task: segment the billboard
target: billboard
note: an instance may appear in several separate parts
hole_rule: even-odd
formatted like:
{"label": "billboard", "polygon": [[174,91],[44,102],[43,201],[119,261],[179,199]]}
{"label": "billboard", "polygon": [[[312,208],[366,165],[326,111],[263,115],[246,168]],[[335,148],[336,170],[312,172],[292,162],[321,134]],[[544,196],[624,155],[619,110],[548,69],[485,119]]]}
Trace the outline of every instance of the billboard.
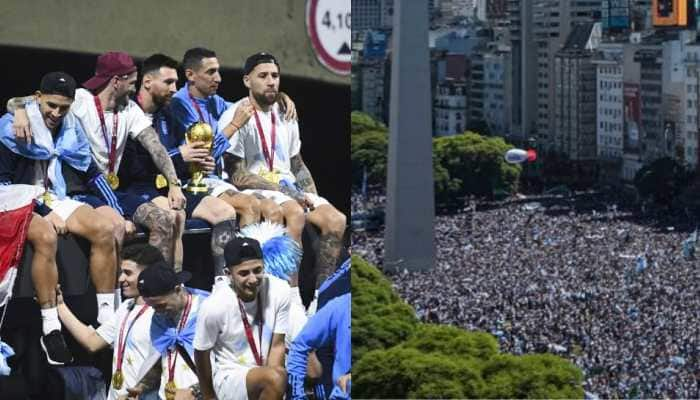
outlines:
{"label": "billboard", "polygon": [[652,6],[653,26],[679,26],[683,27],[688,25],[688,3],[694,0],[652,0]]}
{"label": "billboard", "polygon": [[608,30],[620,30],[629,28],[630,24],[630,0],[604,0],[602,3],[602,11],[601,13],[603,29]]}

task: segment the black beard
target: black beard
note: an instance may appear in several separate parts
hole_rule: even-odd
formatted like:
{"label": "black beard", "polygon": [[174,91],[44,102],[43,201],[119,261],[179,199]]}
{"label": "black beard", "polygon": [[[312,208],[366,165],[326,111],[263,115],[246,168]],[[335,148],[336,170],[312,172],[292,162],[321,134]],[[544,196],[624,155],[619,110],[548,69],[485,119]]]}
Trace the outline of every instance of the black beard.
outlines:
{"label": "black beard", "polygon": [[253,94],[254,97],[256,101],[259,105],[268,106],[270,106],[274,104],[278,100],[279,96],[279,92],[277,92],[274,99],[272,101],[268,100],[267,96],[264,94],[259,95],[257,94]]}

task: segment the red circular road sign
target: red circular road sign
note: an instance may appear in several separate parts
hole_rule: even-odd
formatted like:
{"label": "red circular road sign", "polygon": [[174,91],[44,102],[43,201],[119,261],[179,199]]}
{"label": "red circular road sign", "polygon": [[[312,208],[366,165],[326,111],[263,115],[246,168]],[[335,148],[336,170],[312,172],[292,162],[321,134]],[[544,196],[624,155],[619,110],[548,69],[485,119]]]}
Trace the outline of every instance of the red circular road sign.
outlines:
{"label": "red circular road sign", "polygon": [[306,20],[307,30],[314,51],[318,59],[326,68],[339,75],[349,75],[351,68],[351,21],[350,0],[307,0],[306,9]]}

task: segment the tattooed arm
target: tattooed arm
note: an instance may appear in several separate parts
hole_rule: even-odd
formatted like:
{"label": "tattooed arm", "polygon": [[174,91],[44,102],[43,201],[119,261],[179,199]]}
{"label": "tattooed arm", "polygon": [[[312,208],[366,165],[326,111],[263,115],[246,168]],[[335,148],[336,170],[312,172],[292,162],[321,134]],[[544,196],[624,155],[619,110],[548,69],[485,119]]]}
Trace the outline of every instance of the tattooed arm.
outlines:
{"label": "tattooed arm", "polygon": [[162,365],[160,359],[149,371],[141,380],[134,389],[141,393],[155,389],[159,388],[162,371]]}
{"label": "tattooed arm", "polygon": [[317,190],[312,176],[310,172],[304,162],[301,156],[301,152],[297,154],[290,159],[291,165],[291,171],[296,176],[297,183],[302,190],[309,193],[317,194]]}
{"label": "tattooed arm", "polygon": [[180,209],[184,207],[185,202],[185,198],[179,186],[172,183],[179,181],[172,161],[165,148],[160,141],[157,133],[153,128],[149,126],[142,131],[137,137],[142,146],[150,153],[155,165],[163,174],[170,183],[168,197],[171,209]]}
{"label": "tattooed arm", "polygon": [[7,112],[13,114],[16,110],[25,108],[25,103],[34,99],[33,94],[28,96],[20,97],[16,97],[9,99],[6,106]]}
{"label": "tattooed arm", "polygon": [[272,183],[261,177],[255,174],[250,173],[245,167],[245,163],[243,159],[234,155],[229,153],[224,153],[224,165],[233,185],[242,190],[249,189],[258,189],[278,191],[283,193],[303,204],[304,200],[300,193],[287,187]]}
{"label": "tattooed arm", "polygon": [[31,143],[32,134],[31,129],[25,108],[25,103],[34,99],[34,96],[21,97],[11,98],[7,103],[7,112],[15,115],[12,126],[17,139]]}

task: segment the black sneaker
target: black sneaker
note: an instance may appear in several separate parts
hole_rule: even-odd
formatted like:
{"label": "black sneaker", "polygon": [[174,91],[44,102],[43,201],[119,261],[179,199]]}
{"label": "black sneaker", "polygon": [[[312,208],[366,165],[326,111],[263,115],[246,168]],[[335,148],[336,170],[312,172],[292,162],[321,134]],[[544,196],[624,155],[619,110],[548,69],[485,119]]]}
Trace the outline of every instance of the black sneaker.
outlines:
{"label": "black sneaker", "polygon": [[43,349],[46,354],[48,363],[52,365],[63,365],[72,362],[73,359],[71,354],[67,347],[60,331],[58,330],[53,330],[47,335],[41,336],[40,342]]}

